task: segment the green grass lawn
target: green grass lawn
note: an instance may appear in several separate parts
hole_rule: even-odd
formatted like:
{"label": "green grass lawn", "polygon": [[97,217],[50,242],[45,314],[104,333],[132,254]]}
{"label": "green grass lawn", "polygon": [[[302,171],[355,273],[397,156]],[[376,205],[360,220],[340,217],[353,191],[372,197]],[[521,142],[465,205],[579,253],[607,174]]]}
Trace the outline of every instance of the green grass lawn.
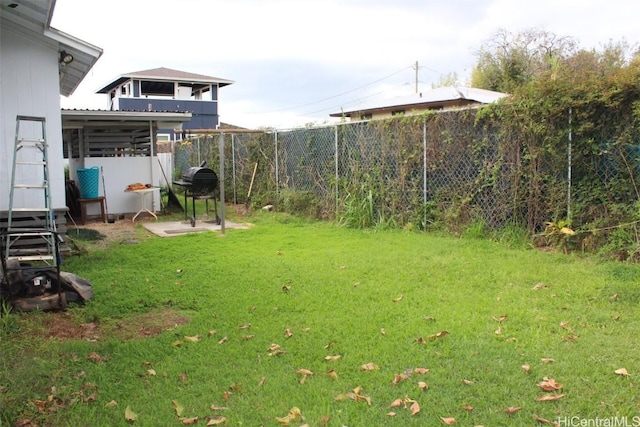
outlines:
{"label": "green grass lawn", "polygon": [[[638,384],[640,270],[637,266],[602,262],[559,254],[509,248],[488,240],[456,238],[402,231],[362,232],[286,216],[258,213],[250,230],[227,230],[225,238],[213,233],[142,239],[138,244],[117,244],[107,250],[94,250],[66,260],[62,268],[92,281],[96,299],[61,314],[33,313],[1,317],[0,426],[11,426],[24,419],[41,426],[166,426],[196,423],[200,425],[258,426],[298,425],[321,426],[446,426],[444,418],[465,426],[541,425],[535,416],[551,422],[616,417],[640,415]],[[48,330],[63,322],[86,332],[78,336],[47,336]],[[544,391],[539,385],[545,381],[558,384],[555,391]],[[536,401],[542,396],[555,396],[558,400]],[[298,407],[302,417],[287,414]]]}

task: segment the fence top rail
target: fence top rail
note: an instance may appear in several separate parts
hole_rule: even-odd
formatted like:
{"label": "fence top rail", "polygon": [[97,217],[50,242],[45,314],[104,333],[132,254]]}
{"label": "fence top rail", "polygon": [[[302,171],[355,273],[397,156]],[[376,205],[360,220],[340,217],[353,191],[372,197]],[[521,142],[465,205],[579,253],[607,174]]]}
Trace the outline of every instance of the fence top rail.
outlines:
{"label": "fence top rail", "polygon": [[258,133],[267,133],[271,132],[267,130],[247,129],[187,129],[189,130],[181,129],[174,129],[175,134],[181,134],[190,136],[212,134],[235,134]]}

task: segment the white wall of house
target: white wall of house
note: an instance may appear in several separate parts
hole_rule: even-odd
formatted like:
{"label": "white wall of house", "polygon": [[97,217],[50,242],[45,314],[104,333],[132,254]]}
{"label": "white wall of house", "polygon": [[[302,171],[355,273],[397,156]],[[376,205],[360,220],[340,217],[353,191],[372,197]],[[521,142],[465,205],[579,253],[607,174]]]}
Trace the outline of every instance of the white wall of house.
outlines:
{"label": "white wall of house", "polygon": [[[0,211],[8,210],[17,115],[46,117],[46,135],[49,146],[48,155],[50,174],[52,201],[52,209],[66,208],[60,108],[60,96],[58,74],[58,43],[22,31],[11,23],[3,20],[0,30],[0,191]],[[30,190],[15,191],[14,207],[41,207],[43,197],[42,192]]]}
{"label": "white wall of house", "polygon": [[[89,157],[89,158],[69,160],[71,178],[79,185],[77,174],[73,175],[78,168],[89,168],[96,167],[100,168],[99,196],[105,196],[108,214],[127,214],[139,212],[141,205],[140,195],[125,191],[128,185],[135,183],[149,184],[155,187],[163,186],[164,182],[158,161],[156,157]],[[155,191],[144,194],[146,208],[154,212],[161,211],[159,187]],[[96,215],[100,213],[99,204],[88,204],[87,209],[87,215]]]}

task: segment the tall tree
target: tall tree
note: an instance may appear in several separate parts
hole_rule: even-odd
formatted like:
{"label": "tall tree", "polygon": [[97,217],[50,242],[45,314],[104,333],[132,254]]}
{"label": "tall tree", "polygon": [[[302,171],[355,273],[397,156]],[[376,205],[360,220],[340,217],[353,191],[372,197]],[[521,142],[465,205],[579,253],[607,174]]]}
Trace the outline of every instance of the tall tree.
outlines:
{"label": "tall tree", "polygon": [[489,40],[484,43],[476,53],[478,61],[472,72],[471,79],[471,86],[496,91],[510,93],[539,75],[552,68],[576,52],[577,44],[573,38],[560,36],[542,29],[529,29],[515,35],[502,28]]}

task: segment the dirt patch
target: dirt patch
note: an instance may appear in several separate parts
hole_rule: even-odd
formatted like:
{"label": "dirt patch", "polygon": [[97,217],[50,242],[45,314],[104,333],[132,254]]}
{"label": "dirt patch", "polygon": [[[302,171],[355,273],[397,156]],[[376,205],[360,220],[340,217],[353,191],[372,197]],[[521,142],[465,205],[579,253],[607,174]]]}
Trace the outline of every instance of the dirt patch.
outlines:
{"label": "dirt patch", "polygon": [[[141,226],[141,222],[137,220],[135,223],[127,219],[118,220],[113,223],[91,222],[84,225],[70,226],[67,231],[67,236],[73,243],[71,246],[88,249],[92,248],[101,249],[107,248],[114,244],[134,244],[153,235]],[[92,230],[103,236],[95,240],[85,240],[82,231],[83,229]]]}
{"label": "dirt patch", "polygon": [[22,319],[24,328],[32,335],[50,339],[67,340],[82,340],[97,341],[114,338],[126,341],[156,336],[164,331],[169,330],[189,322],[189,318],[169,308],[156,311],[131,315],[124,319],[113,319],[106,322],[94,321],[86,323],[80,323],[68,312],[52,312],[40,313],[36,316],[27,316]]}

